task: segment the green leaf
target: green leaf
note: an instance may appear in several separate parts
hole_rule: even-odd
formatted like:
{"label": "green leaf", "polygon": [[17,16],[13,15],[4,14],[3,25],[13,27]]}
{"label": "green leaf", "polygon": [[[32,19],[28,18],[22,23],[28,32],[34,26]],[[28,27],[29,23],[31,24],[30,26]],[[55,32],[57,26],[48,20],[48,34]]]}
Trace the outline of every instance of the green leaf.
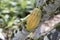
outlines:
{"label": "green leaf", "polygon": [[25,9],[27,4],[26,5],[26,0],[22,0],[21,5],[22,8]]}
{"label": "green leaf", "polygon": [[4,28],[10,28],[14,22],[14,21],[16,17],[17,16],[13,16],[9,22],[8,23],[6,27]]}

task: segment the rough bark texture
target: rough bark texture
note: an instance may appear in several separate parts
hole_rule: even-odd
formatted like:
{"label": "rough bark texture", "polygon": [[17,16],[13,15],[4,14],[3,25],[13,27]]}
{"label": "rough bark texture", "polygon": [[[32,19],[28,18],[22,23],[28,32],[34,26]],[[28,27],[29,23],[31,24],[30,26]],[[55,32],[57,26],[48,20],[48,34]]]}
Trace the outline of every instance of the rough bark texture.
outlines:
{"label": "rough bark texture", "polygon": [[[60,5],[60,0],[55,0],[53,4],[51,3],[50,3],[47,5],[43,7],[43,11],[46,11],[42,13],[43,15],[42,20],[41,18],[41,22],[38,27],[35,31],[33,35],[35,36],[33,36],[34,38],[35,39],[41,37],[43,35],[48,34],[51,30],[55,28],[55,25],[59,23],[60,21],[60,13],[54,16],[53,18],[49,19],[50,18],[50,14],[54,13],[56,10]],[[13,40],[18,40],[16,39],[21,40],[25,40],[25,39],[30,32],[28,32],[25,30],[22,31],[24,32],[20,31],[20,33],[15,36],[18,38]],[[23,34],[24,34],[24,35],[23,36]]]}
{"label": "rough bark texture", "polygon": [[38,38],[45,35],[50,33],[50,31],[54,29],[56,24],[58,24],[60,21],[60,14],[56,15],[52,18],[46,21],[40,25],[39,26],[36,30],[34,34],[34,38]]}

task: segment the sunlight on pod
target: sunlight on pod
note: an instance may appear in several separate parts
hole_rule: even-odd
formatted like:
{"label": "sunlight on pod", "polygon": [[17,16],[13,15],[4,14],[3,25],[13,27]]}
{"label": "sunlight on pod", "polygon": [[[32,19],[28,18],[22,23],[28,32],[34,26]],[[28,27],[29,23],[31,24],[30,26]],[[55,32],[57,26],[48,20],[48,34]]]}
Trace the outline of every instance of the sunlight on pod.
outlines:
{"label": "sunlight on pod", "polygon": [[41,17],[41,10],[37,8],[36,8],[33,10],[32,11],[30,15],[27,19],[26,29],[29,31],[34,30],[38,25],[40,21]]}

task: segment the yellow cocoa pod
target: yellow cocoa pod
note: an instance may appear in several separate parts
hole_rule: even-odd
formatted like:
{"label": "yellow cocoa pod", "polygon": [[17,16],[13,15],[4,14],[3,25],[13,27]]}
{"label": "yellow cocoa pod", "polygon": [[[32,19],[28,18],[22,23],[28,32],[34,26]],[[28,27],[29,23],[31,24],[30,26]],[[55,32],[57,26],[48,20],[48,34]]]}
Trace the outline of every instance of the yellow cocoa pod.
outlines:
{"label": "yellow cocoa pod", "polygon": [[41,10],[37,8],[36,8],[34,9],[33,9],[31,13],[30,13],[28,18],[27,19],[26,26],[26,30],[30,31],[35,29],[38,25],[40,21],[41,17]]}

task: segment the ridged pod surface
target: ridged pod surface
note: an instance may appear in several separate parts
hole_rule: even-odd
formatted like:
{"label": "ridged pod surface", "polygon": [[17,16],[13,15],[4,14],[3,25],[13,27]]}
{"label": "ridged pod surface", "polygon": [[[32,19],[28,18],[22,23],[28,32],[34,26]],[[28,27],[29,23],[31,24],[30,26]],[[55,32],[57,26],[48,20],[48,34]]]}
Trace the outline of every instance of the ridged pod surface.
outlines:
{"label": "ridged pod surface", "polygon": [[34,11],[33,9],[31,13],[27,19],[26,30],[30,31],[35,29],[38,25],[40,21],[41,17],[41,10],[37,8],[34,9]]}

